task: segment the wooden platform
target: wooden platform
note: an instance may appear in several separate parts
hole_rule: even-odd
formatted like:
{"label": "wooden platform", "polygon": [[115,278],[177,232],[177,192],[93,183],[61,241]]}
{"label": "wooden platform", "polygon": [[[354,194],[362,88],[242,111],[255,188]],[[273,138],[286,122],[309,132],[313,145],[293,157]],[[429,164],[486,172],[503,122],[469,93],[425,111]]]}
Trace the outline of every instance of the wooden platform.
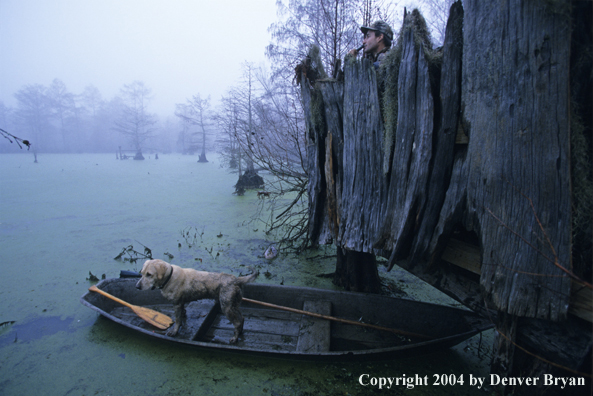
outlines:
{"label": "wooden platform", "polygon": [[[443,260],[477,275],[481,275],[481,265],[480,248],[476,246],[463,241],[451,238],[449,241],[446,248],[441,257]],[[583,286],[581,286],[573,282],[571,290],[571,295],[568,313],[589,322],[593,322],[593,291]]]}

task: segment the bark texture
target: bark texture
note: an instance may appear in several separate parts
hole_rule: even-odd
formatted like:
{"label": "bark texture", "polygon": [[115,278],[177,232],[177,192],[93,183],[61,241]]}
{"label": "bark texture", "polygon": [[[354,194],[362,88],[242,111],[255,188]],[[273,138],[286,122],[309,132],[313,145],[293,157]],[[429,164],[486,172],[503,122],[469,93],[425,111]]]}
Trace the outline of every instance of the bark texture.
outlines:
{"label": "bark texture", "polygon": [[570,280],[557,266],[569,267],[571,224],[569,157],[569,75],[570,19],[568,13],[554,12],[538,2],[520,1],[500,3],[469,0],[465,4],[462,91],[461,104],[464,130],[469,137],[467,152],[459,152],[454,161],[452,177],[434,236],[444,233],[457,220],[480,236],[482,257],[481,284],[499,310],[513,315],[556,320],[563,318],[567,312]]}
{"label": "bark texture", "polygon": [[[371,254],[378,253],[408,269],[419,266],[427,270],[435,266],[454,229],[462,228],[477,235],[481,249],[482,263],[480,283],[498,310],[512,315],[555,320],[563,319],[567,311],[570,281],[560,267],[568,267],[570,260],[571,212],[570,204],[569,105],[570,14],[530,1],[484,3],[468,0],[464,10],[459,2],[452,6],[443,49],[432,50],[423,18],[416,10],[406,15],[397,44],[377,72],[369,61],[347,58],[344,63],[344,82],[324,78],[302,84],[308,123],[310,171],[310,239],[319,244],[332,241],[345,250]],[[460,131],[470,139],[464,144],[455,144]],[[320,62],[309,60],[309,69]]]}

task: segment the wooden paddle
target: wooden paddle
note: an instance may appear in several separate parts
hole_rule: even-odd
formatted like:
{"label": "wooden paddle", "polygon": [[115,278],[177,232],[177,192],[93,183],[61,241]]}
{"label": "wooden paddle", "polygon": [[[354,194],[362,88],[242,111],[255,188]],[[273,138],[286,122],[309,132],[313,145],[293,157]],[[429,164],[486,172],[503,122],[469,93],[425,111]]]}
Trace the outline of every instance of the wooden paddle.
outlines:
{"label": "wooden paddle", "polygon": [[89,288],[90,291],[96,292],[125,306],[130,308],[134,313],[144,320],[156,327],[160,329],[164,330],[168,328],[173,324],[173,320],[166,315],[151,309],[139,306],[133,305],[114,296],[100,289],[94,285]]}
{"label": "wooden paddle", "polygon": [[353,325],[360,326],[393,333],[406,336],[429,339],[434,338],[425,335],[408,332],[397,329],[384,327],[376,325],[345,319],[325,315],[293,308],[277,305],[243,297],[242,300],[251,303],[282,310],[328,320]]}

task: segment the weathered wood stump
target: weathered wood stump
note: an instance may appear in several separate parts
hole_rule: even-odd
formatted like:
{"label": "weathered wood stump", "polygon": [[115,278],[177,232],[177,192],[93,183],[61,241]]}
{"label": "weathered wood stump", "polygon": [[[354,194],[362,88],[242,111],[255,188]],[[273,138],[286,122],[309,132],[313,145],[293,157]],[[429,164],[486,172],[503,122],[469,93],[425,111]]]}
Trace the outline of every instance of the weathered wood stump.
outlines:
{"label": "weathered wood stump", "polygon": [[336,270],[334,276],[333,283],[346,289],[344,290],[371,293],[379,293],[381,286],[380,279],[378,273],[375,254],[366,253],[357,251],[350,251],[344,248],[338,247],[337,252]]}
{"label": "weathered wood stump", "polygon": [[262,177],[253,169],[248,169],[241,175],[239,177],[237,184],[235,185],[236,189],[255,189],[260,188],[264,186],[264,181]]}
{"label": "weathered wood stump", "polygon": [[[567,320],[572,284],[579,282],[572,267],[573,206],[585,214],[585,198],[576,199],[571,184],[571,130],[575,109],[590,117],[591,93],[576,88],[573,100],[586,106],[571,106],[571,59],[571,45],[593,53],[590,3],[509,1],[504,3],[469,0],[452,5],[443,47],[433,51],[424,20],[416,10],[406,15],[397,43],[376,72],[369,61],[346,57],[342,81],[327,78],[314,49],[299,69],[308,135],[309,183],[309,238],[313,244],[334,242],[339,249],[335,276],[344,287],[361,290],[364,282],[376,282],[370,269],[377,254],[389,258],[389,266],[399,265],[472,308],[494,315],[502,338],[498,339],[493,371],[508,376],[526,372],[544,372],[555,359],[571,370],[578,370],[591,350],[591,330]],[[576,273],[590,276],[590,215],[588,226],[574,234],[582,257]],[[475,251],[477,265],[450,265],[452,247],[467,246],[467,252]],[[589,143],[581,163],[590,163],[591,119],[580,124],[584,141]],[[543,339],[544,331],[551,331],[556,342],[539,346],[528,340]],[[566,338],[567,326],[580,336]],[[571,359],[562,358],[562,351],[571,351]],[[525,341],[526,349],[517,348],[518,340]],[[590,169],[583,184],[591,183]],[[533,357],[545,354],[544,361]],[[580,33],[571,32],[580,25]]]}

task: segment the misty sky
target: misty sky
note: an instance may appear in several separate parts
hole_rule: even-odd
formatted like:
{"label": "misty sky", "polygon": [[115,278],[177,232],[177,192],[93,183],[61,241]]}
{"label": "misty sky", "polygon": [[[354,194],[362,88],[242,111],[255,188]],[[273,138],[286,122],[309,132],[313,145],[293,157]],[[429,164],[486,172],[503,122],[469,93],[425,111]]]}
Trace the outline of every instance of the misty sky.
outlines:
{"label": "misty sky", "polygon": [[214,103],[231,86],[237,83],[241,75],[241,63],[248,61],[258,65],[265,61],[265,47],[270,41],[269,26],[277,20],[275,0],[4,0],[0,0],[0,99],[6,106],[15,107],[14,93],[27,84],[37,83],[49,86],[54,78],[62,79],[70,92],[78,94],[89,84],[95,85],[107,101],[118,94],[121,87],[136,80],[142,81],[153,90],[152,111],[162,116],[173,115],[175,103],[183,103],[197,92],[204,98],[210,94]]}

